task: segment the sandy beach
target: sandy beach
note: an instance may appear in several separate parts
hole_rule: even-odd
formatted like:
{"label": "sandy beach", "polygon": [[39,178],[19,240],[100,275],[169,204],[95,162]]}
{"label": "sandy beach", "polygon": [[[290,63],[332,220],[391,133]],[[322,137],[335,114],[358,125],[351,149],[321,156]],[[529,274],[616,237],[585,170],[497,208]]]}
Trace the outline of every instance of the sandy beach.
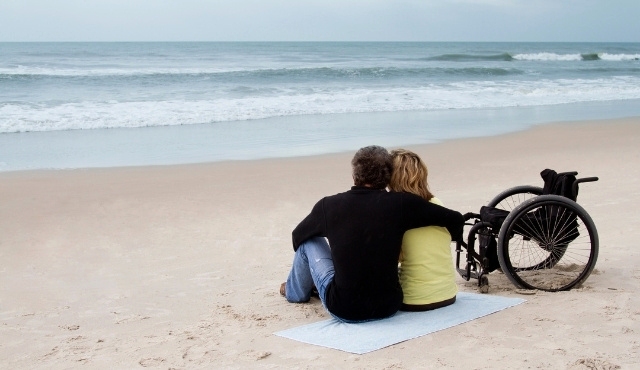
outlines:
{"label": "sandy beach", "polygon": [[[501,190],[521,184],[541,185],[540,170],[578,171],[581,176],[599,176],[600,181],[582,185],[578,200],[595,221],[601,242],[597,267],[582,287],[566,292],[523,295],[499,272],[490,274],[490,294],[528,299],[522,305],[449,329],[363,355],[355,355],[277,337],[273,332],[329,318],[318,299],[306,304],[290,304],[277,293],[289,270],[292,258],[291,231],[321,197],[347,190],[351,185],[350,160],[354,152],[309,157],[172,166],[13,172],[0,172],[0,368],[11,369],[132,369],[144,367],[166,369],[223,368],[322,368],[405,369],[425,368],[476,369],[635,369],[640,361],[640,251],[638,244],[640,189],[640,118],[541,125],[527,131],[491,137],[463,139],[412,147],[429,165],[431,190],[450,208],[463,212],[475,212]],[[477,292],[475,283],[458,278],[459,291]]]}

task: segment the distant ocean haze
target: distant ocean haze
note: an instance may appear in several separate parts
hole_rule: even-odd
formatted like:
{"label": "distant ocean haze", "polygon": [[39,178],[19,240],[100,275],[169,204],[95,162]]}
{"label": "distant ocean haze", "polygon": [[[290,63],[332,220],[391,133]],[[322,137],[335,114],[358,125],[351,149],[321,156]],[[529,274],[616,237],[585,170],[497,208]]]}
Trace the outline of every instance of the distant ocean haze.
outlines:
{"label": "distant ocean haze", "polygon": [[493,135],[520,130],[544,122],[640,116],[640,43],[376,43],[130,43],[0,43],[0,171],[48,168],[71,168],[169,164],[295,156],[354,150],[363,145],[397,146],[435,142],[455,138]]}

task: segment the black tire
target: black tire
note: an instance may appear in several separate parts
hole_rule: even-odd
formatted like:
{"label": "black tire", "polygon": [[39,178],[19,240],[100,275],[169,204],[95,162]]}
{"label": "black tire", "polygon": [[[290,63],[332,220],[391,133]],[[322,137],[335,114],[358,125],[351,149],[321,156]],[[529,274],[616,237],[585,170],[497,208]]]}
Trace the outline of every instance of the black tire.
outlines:
{"label": "black tire", "polygon": [[502,209],[511,212],[512,210],[523,202],[534,197],[541,195],[543,189],[536,186],[523,185],[507,189],[494,197],[486,206]]}
{"label": "black tire", "polygon": [[599,249],[598,234],[594,223],[586,211],[575,202],[567,198],[555,195],[543,195],[525,201],[514,209],[506,218],[500,230],[498,240],[498,258],[502,270],[512,283],[521,288],[554,291],[568,290],[584,282],[592,272],[597,260]]}

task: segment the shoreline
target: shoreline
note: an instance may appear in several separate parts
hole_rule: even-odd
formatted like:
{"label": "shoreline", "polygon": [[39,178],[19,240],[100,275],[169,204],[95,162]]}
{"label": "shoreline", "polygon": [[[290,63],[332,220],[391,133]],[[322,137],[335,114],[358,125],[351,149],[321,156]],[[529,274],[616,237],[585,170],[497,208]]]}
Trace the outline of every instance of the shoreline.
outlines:
{"label": "shoreline", "polygon": [[431,144],[472,137],[485,137],[520,131],[551,123],[617,119],[640,117],[640,100],[599,102],[547,106],[427,111],[360,113],[279,117],[252,121],[223,122],[194,125],[12,133],[0,134],[0,173],[23,170],[128,167],[185,164],[301,157],[333,153],[349,152],[373,142],[386,147]]}
{"label": "shoreline", "polygon": [[[274,332],[329,318],[317,299],[307,304],[288,304],[277,292],[288,273],[293,255],[290,232],[321,197],[347,190],[351,185],[350,160],[357,147],[348,152],[315,156],[181,165],[0,172],[0,259],[0,355],[5,366],[17,369],[47,368],[58,369],[87,365],[96,369],[146,367],[169,368],[268,368],[277,367],[310,368],[360,367],[365,368],[495,368],[632,369],[640,360],[640,347],[635,339],[639,331],[640,277],[636,264],[640,254],[635,242],[640,219],[633,205],[640,203],[640,118],[554,123],[496,136],[446,140],[439,143],[409,146],[428,163],[430,188],[449,208],[474,213],[500,191],[519,184],[541,185],[540,170],[578,171],[581,177],[600,176],[600,181],[581,186],[578,201],[594,219],[600,239],[600,254],[594,272],[580,288],[565,292],[521,296],[503,274],[490,273],[490,294],[526,298],[527,303],[474,321],[360,356],[275,337]],[[476,293],[476,285],[457,276],[458,290]]]}
{"label": "shoreline", "polygon": [[[124,171],[129,172],[143,170],[157,170],[179,168],[222,166],[223,167],[232,167],[236,165],[249,165],[270,162],[286,162],[300,160],[313,160],[318,161],[334,157],[348,157],[348,162],[355,151],[362,146],[340,151],[293,156],[286,156],[244,159],[232,159],[198,162],[155,164],[86,167],[68,168],[41,168],[0,171],[0,177],[5,176],[24,174],[51,173],[69,173],[90,171]],[[401,145],[393,145],[383,146],[389,149],[404,148],[419,152],[434,152],[433,148],[454,146],[458,150],[462,150],[467,143],[474,145],[484,140],[493,141],[502,141],[510,137],[546,129],[552,130],[559,129],[566,131],[570,128],[602,126],[599,131],[606,131],[607,127],[633,124],[640,121],[640,115],[626,117],[583,120],[553,121],[535,124],[516,130],[483,136],[456,137],[435,142]],[[382,145],[376,142],[361,145]]]}

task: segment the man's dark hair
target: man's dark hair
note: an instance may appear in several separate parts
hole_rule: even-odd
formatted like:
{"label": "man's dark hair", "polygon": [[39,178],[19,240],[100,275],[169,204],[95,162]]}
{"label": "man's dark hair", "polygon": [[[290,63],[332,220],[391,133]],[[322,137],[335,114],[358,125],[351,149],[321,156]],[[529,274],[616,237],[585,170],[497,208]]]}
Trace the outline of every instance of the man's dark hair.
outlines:
{"label": "man's dark hair", "polygon": [[392,157],[386,149],[380,146],[373,145],[361,148],[356,153],[351,161],[353,172],[354,184],[357,186],[363,186],[367,185],[375,189],[384,189],[389,183],[393,168]]}

